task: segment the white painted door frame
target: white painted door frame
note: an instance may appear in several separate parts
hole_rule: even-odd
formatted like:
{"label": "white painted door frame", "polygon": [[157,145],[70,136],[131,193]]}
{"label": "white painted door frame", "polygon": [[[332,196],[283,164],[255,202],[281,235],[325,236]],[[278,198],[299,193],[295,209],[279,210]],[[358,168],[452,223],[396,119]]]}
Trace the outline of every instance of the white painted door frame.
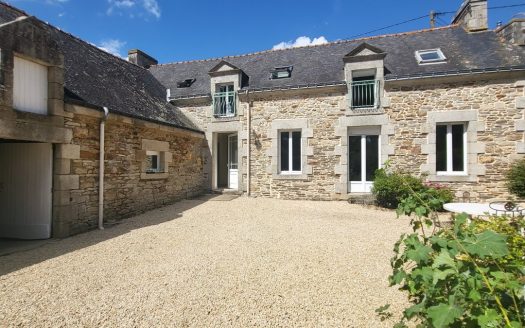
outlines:
{"label": "white painted door frame", "polygon": [[[361,167],[361,180],[357,181],[349,181],[348,186],[348,192],[353,193],[370,193],[372,189],[373,185],[373,181],[366,181],[366,171],[368,163],[366,159],[367,151],[366,136],[377,136],[378,147],[378,160],[377,167],[381,169],[381,135],[373,133],[374,134],[355,134],[349,135],[349,138],[357,136],[361,138],[361,149],[360,153]],[[350,173],[349,175],[348,175],[350,180]],[[350,152],[347,153],[350,154]]]}
{"label": "white painted door frame", "polygon": [[[238,161],[239,163],[238,156],[238,136],[236,133],[228,135],[228,189],[238,189]],[[234,151],[235,148],[235,153]]]}

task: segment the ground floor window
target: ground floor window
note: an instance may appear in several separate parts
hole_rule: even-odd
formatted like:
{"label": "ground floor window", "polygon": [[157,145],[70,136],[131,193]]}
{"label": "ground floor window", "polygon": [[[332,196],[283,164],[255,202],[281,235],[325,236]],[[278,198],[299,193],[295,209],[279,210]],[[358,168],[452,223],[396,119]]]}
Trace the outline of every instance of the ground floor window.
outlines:
{"label": "ground floor window", "polygon": [[146,154],[146,173],[157,173],[162,172],[161,163],[160,156],[161,158],[161,152],[157,151],[147,151]]}
{"label": "ground floor window", "polygon": [[302,172],[301,161],[301,131],[282,131],[279,133],[280,141],[280,174],[299,174]]}
{"label": "ground floor window", "polygon": [[466,174],[467,152],[467,140],[466,127],[464,123],[455,124],[440,124],[436,126],[436,170],[438,175],[457,175]]}

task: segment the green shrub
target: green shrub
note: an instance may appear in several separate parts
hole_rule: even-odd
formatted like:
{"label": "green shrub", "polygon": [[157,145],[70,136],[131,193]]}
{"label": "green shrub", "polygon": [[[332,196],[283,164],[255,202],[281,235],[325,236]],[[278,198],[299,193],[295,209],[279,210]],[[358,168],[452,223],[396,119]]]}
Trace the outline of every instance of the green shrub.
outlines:
{"label": "green shrub", "polygon": [[[436,189],[430,188],[429,190],[411,194],[402,201],[398,208],[398,214],[409,214],[414,233],[403,234],[394,247],[395,254],[391,261],[393,272],[389,279],[391,285],[397,285],[408,294],[410,302],[414,304],[404,310],[402,320],[394,327],[405,327],[409,321],[420,327],[525,327],[525,303],[523,286],[525,282],[525,237],[520,233],[525,224],[525,218],[504,218],[493,217],[486,220],[468,220],[465,214],[455,216],[453,226],[442,228],[437,226],[438,219],[435,209],[439,207],[440,201],[431,195]],[[383,319],[390,316],[387,305],[375,310]]]}
{"label": "green shrub", "polygon": [[372,192],[375,196],[379,206],[389,208],[397,208],[400,201],[411,193],[411,189],[417,192],[425,189],[421,179],[408,175],[397,173],[389,173],[384,169],[380,169],[376,171]]}
{"label": "green shrub", "polygon": [[372,191],[379,206],[387,208],[397,208],[402,201],[414,193],[419,193],[424,192],[425,200],[429,200],[434,198],[438,200],[440,204],[432,210],[441,211],[444,203],[451,202],[454,198],[452,191],[442,185],[430,183],[424,184],[420,178],[406,174],[402,174],[394,172],[390,173],[383,169],[378,169],[375,174],[374,185]]}
{"label": "green shrub", "polygon": [[[467,215],[457,215],[453,227],[436,231],[426,235],[418,233],[403,236],[395,247],[396,254],[392,261],[393,274],[389,277],[391,285],[400,285],[400,289],[408,293],[409,299],[414,305],[404,310],[402,322],[397,327],[405,327],[406,322],[413,320],[421,323],[423,327],[524,327],[524,310],[523,287],[524,277],[522,262],[516,260],[520,254],[512,254],[519,249],[508,247],[508,235],[492,231],[473,227],[474,223],[467,223]],[[525,238],[521,236],[520,244]],[[513,236],[520,236],[514,232]]]}
{"label": "green shrub", "polygon": [[474,232],[478,233],[486,230],[490,230],[507,236],[507,245],[509,249],[509,255],[500,259],[500,262],[505,265],[512,263],[514,263],[520,267],[525,268],[525,237],[521,234],[521,230],[525,228],[525,218],[494,217],[489,220],[474,220],[471,225]]}
{"label": "green shrub", "polygon": [[507,185],[509,192],[521,198],[525,198],[525,159],[521,159],[523,160],[516,161],[511,167],[509,171],[506,176],[507,180]]}

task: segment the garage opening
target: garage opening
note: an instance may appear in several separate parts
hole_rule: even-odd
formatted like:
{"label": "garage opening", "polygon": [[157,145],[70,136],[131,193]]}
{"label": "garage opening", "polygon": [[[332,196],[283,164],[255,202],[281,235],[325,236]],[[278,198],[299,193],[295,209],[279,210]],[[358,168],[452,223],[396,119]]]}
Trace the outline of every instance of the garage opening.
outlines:
{"label": "garage opening", "polygon": [[4,238],[27,239],[46,239],[51,237],[52,207],[52,143],[38,143],[18,142],[10,140],[0,140],[0,237]]}

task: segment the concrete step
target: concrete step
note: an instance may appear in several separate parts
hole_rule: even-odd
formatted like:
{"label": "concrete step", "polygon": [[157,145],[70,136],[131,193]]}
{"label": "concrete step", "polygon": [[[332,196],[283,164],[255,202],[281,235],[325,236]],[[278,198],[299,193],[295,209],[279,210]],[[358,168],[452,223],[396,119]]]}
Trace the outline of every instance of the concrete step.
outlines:
{"label": "concrete step", "polygon": [[349,194],[348,195],[348,202],[352,204],[373,205],[377,204],[376,203],[376,199],[374,195],[370,193],[351,193]]}
{"label": "concrete step", "polygon": [[220,188],[218,189],[214,189],[212,190],[212,194],[221,194],[238,195],[242,195],[242,192],[236,189]]}

